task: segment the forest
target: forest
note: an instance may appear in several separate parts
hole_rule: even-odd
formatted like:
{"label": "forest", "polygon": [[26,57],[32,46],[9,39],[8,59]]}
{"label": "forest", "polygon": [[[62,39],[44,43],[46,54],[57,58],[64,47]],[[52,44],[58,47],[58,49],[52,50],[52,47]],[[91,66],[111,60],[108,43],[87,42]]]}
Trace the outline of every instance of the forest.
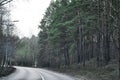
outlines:
{"label": "forest", "polygon": [[[119,80],[120,78],[120,0],[51,0],[51,2],[48,8],[47,8],[43,18],[39,24],[39,28],[40,32],[39,31],[38,37],[33,36],[30,38],[24,38],[20,39],[18,36],[14,35],[14,25],[11,25],[11,21],[7,20],[6,25],[7,26],[3,26],[4,21],[7,18],[3,15],[6,15],[6,9],[2,6],[2,0],[0,0],[0,16],[0,50],[0,61],[1,67],[5,65],[17,65],[24,66],[39,67],[43,67],[51,69],[57,69],[58,71],[62,70],[63,71],[71,70],[71,72],[75,72],[83,71],[82,73],[93,72],[95,77],[99,75],[100,80]],[[6,51],[8,51],[10,55],[8,55]],[[8,0],[3,0],[3,1],[7,1]]]}
{"label": "forest", "polygon": [[[39,59],[41,59],[37,62],[40,63],[40,66],[45,67],[52,67],[63,68],[67,67],[72,66],[72,68],[77,66],[78,68],[79,69],[87,67],[93,69],[93,70],[97,68],[98,69],[105,70],[101,68],[104,68],[109,69],[115,73],[110,75],[112,75],[116,74],[120,72],[120,1],[118,0],[57,0],[55,1],[51,1],[51,3],[47,9],[43,19],[42,20],[39,27],[41,30],[39,34]],[[111,79],[115,80],[115,78]],[[117,67],[112,67],[115,66]]]}

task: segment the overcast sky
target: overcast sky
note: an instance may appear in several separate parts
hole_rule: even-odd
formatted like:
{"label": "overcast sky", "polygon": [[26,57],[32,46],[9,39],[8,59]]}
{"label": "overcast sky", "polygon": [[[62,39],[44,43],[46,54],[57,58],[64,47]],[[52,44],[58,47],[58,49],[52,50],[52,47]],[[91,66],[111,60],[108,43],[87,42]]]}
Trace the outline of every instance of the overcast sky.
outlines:
{"label": "overcast sky", "polygon": [[19,22],[16,22],[15,25],[17,28],[17,34],[21,37],[31,37],[31,35],[36,35],[36,37],[39,31],[38,26],[40,22],[40,21],[43,17],[44,13],[49,5],[51,0],[14,0],[14,2],[12,2],[13,6],[9,8],[11,8],[11,16],[12,20],[19,20]]}

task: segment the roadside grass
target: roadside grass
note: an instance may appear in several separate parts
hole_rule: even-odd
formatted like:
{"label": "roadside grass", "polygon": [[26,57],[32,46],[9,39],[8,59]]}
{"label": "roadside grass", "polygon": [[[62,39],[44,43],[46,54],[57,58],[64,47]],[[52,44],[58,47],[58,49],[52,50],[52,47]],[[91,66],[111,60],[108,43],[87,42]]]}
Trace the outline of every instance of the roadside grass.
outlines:
{"label": "roadside grass", "polygon": [[95,61],[95,59],[91,59],[93,60],[87,61],[86,62],[85,68],[82,64],[77,65],[79,64],[75,64],[67,66],[62,66],[60,69],[56,68],[49,68],[51,69],[55,71],[56,71],[70,75],[78,78],[82,78],[84,80],[118,80],[118,65],[117,60],[113,60],[107,65],[100,65],[98,68]]}
{"label": "roadside grass", "polygon": [[15,68],[11,67],[5,67],[7,68],[3,67],[0,67],[0,77],[3,77],[8,75],[14,72],[15,70]]}

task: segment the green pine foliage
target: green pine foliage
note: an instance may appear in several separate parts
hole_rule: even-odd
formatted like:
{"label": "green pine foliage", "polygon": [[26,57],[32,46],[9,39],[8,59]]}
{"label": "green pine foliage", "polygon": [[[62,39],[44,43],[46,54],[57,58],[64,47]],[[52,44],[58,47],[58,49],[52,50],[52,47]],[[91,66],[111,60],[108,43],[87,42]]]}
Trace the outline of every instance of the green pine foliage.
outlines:
{"label": "green pine foliage", "polygon": [[[45,66],[58,67],[67,66],[71,64],[82,64],[84,68],[86,65],[86,61],[88,61],[92,59],[96,59],[96,67],[100,67],[106,65],[110,64],[109,63],[112,59],[116,59],[119,58],[115,55],[120,55],[119,45],[120,41],[119,33],[120,31],[119,26],[119,19],[120,21],[119,14],[120,16],[119,10],[120,4],[119,0],[57,0],[55,1],[51,1],[51,3],[47,9],[43,19],[42,20],[39,27],[40,28],[39,39],[39,49],[40,47],[38,63],[42,64],[39,66]],[[113,53],[115,52],[116,54]],[[40,63],[45,63],[43,64]]]}

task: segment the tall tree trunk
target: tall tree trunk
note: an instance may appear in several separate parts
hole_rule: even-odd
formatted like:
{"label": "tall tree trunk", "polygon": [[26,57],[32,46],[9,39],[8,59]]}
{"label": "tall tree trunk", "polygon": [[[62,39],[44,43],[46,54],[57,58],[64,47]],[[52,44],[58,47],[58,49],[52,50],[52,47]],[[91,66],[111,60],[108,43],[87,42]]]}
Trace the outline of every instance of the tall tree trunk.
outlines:
{"label": "tall tree trunk", "polygon": [[118,0],[116,1],[117,11],[118,9],[117,14],[117,20],[118,32],[118,50],[119,54],[118,58],[119,62],[118,60],[119,64],[119,80],[120,80],[120,6],[119,8],[120,4],[120,1]]}
{"label": "tall tree trunk", "polygon": [[82,63],[83,61],[83,43],[84,45],[83,40],[83,28],[82,21],[81,19],[81,23],[80,32],[80,51],[81,59],[80,57],[81,61]]}
{"label": "tall tree trunk", "polygon": [[109,38],[108,27],[108,0],[105,0],[104,3],[104,60],[105,64],[109,64],[108,63],[110,60],[110,56],[109,52],[110,44]]}
{"label": "tall tree trunk", "polygon": [[[100,59],[99,61],[100,57],[100,32],[98,32],[97,35],[97,53],[96,51],[97,55],[97,65],[99,68],[99,63]],[[98,29],[100,29],[100,4],[101,0],[98,0]]]}
{"label": "tall tree trunk", "polygon": [[[80,52],[81,54],[81,49],[80,51],[81,45],[80,47],[81,42],[80,37],[81,39],[80,33],[81,35],[80,30],[80,19],[78,19],[77,34],[77,53],[78,61],[77,59],[78,62],[77,63],[79,64],[81,60],[81,59],[80,56],[81,58]],[[78,16],[80,16],[80,12],[78,10]]]}
{"label": "tall tree trunk", "polygon": [[[0,65],[3,65],[4,64],[4,60],[3,47],[3,34],[2,31],[3,33],[2,28],[2,24],[3,18],[3,14],[0,14]],[[0,7],[0,12],[2,10]]]}
{"label": "tall tree trunk", "polygon": [[97,53],[96,51],[97,55],[97,65],[99,68],[100,62],[100,34],[98,32],[97,41]]}
{"label": "tall tree trunk", "polygon": [[118,41],[119,47],[118,48],[119,54],[118,58],[119,62],[118,60],[119,64],[119,80],[120,78],[120,30],[119,28],[118,34],[119,38],[118,36]]}
{"label": "tall tree trunk", "polygon": [[[0,66],[2,62],[2,24],[1,24],[2,22],[0,18]],[[1,18],[1,17],[0,17]]]}

